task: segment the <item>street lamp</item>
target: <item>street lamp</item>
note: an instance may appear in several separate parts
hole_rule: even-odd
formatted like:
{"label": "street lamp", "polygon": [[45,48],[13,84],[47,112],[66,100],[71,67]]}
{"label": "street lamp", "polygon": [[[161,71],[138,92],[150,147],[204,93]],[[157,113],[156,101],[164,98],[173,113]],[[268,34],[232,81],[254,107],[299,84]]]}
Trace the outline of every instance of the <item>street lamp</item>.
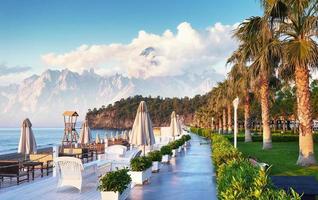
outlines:
{"label": "street lamp", "polygon": [[237,125],[238,127],[237,122],[237,110],[239,102],[239,98],[237,98],[239,97],[235,98],[233,102],[234,112],[234,147],[237,148],[237,135],[238,129]]}

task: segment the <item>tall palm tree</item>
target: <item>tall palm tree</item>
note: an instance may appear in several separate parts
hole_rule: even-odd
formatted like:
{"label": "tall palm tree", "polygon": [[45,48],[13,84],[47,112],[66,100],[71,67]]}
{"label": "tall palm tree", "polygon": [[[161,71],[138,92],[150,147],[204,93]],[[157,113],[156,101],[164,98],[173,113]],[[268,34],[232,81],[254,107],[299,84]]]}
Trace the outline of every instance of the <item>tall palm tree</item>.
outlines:
{"label": "tall palm tree", "polygon": [[269,123],[270,119],[269,112],[269,77],[274,73],[274,69],[278,62],[276,54],[278,54],[277,45],[277,39],[274,34],[269,23],[266,18],[260,17],[251,17],[240,24],[238,28],[235,33],[235,35],[242,43],[241,47],[247,60],[249,59],[252,63],[250,66],[253,72],[253,77],[258,83],[261,105],[262,114],[263,134],[263,149],[268,149],[272,148],[271,133]]}
{"label": "tall palm tree", "polygon": [[251,79],[250,68],[249,68],[245,65],[246,61],[243,60],[240,49],[238,50],[233,53],[233,55],[228,59],[227,63],[232,63],[234,64],[229,73],[229,79],[231,80],[233,87],[236,90],[232,91],[243,100],[244,106],[244,120],[245,138],[245,142],[251,142],[252,140],[250,128],[251,128],[250,109],[250,99]]}
{"label": "tall palm tree", "polygon": [[224,101],[226,105],[227,115],[227,133],[230,134],[232,133],[232,102],[234,98],[234,89],[235,89],[233,85],[231,80],[227,79],[224,83],[225,91],[225,97]]}
{"label": "tall palm tree", "polygon": [[[281,69],[294,75],[293,78],[295,82],[297,101],[297,114],[300,125],[299,126],[299,156],[297,161],[297,165],[306,166],[317,163],[314,156],[314,144],[312,134],[312,109],[310,99],[310,91],[309,86],[310,70],[318,67],[318,51],[317,42],[318,19],[317,15],[318,9],[318,4],[317,0],[279,0],[280,7],[276,11],[280,17],[270,15],[268,16],[278,21],[279,28],[278,32],[281,34],[283,51],[283,59]],[[263,2],[266,13],[271,13],[271,9],[277,5],[278,5],[277,1],[268,0]]]}

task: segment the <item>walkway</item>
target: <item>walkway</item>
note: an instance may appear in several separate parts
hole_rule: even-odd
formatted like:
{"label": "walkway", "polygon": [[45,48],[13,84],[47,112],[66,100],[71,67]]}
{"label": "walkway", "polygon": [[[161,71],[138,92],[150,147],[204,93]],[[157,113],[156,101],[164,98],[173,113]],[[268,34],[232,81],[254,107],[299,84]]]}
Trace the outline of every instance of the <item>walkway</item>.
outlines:
{"label": "walkway", "polygon": [[172,159],[171,164],[162,166],[160,172],[152,176],[150,184],[142,186],[135,186],[132,190],[129,197],[130,200],[156,200],[154,199],[163,200],[181,200],[189,199],[204,200],[208,199],[211,200],[216,199],[216,192],[213,174],[214,174],[211,160],[210,145],[203,139],[196,135],[192,135],[191,146],[187,152],[178,155],[178,157]]}
{"label": "walkway", "polygon": [[[203,139],[195,135],[192,135],[191,146],[186,153],[184,152],[176,158],[171,160],[171,164],[162,166],[160,173],[154,174],[149,185],[137,186],[132,189],[129,199],[132,200],[163,200],[167,199],[172,200],[190,200],[194,199],[199,200],[203,200],[207,199],[212,200],[216,199],[215,194],[215,186],[213,180],[213,172],[210,155],[210,145]],[[97,184],[96,178],[93,175],[88,178],[86,178],[81,192],[74,188],[68,188],[68,187],[57,189],[57,180],[53,177],[48,177],[29,183],[30,184],[25,183],[18,186],[13,186],[9,188],[0,188],[0,200],[16,200],[20,199],[27,200],[35,200],[39,199],[44,200],[55,200],[59,199],[66,200],[97,200],[101,198],[100,193],[96,190]],[[201,145],[200,143],[206,143]]]}

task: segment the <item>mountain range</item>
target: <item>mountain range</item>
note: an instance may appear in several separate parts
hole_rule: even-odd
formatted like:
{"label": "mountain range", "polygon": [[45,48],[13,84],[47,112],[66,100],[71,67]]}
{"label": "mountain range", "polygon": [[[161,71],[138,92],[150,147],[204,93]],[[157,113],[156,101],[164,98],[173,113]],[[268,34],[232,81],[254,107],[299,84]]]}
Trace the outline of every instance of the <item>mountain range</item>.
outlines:
{"label": "mountain range", "polygon": [[80,120],[84,118],[88,109],[96,108],[113,103],[118,100],[136,95],[170,97],[182,97],[186,96],[191,97],[198,94],[203,94],[209,91],[217,82],[222,80],[223,76],[213,71],[208,71],[201,74],[187,74],[175,76],[158,77],[154,77],[143,79],[132,78],[119,74],[108,76],[103,76],[96,73],[92,70],[79,73],[71,71],[67,69],[61,70],[52,70],[48,69],[39,75],[33,75],[25,79],[20,83],[12,84],[5,86],[0,86],[0,127],[15,127],[19,126],[23,119],[27,117],[33,122],[33,126],[38,127],[59,127],[63,126],[63,120],[62,113],[66,110],[75,110],[79,112]]}

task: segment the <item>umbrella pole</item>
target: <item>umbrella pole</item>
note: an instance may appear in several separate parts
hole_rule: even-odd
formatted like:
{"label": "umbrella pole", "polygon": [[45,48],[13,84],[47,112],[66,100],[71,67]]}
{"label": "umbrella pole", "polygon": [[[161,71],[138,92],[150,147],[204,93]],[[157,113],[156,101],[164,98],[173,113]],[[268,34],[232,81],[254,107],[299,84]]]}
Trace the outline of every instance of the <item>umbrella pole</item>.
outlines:
{"label": "umbrella pole", "polygon": [[144,157],[145,155],[145,144],[144,146]]}

